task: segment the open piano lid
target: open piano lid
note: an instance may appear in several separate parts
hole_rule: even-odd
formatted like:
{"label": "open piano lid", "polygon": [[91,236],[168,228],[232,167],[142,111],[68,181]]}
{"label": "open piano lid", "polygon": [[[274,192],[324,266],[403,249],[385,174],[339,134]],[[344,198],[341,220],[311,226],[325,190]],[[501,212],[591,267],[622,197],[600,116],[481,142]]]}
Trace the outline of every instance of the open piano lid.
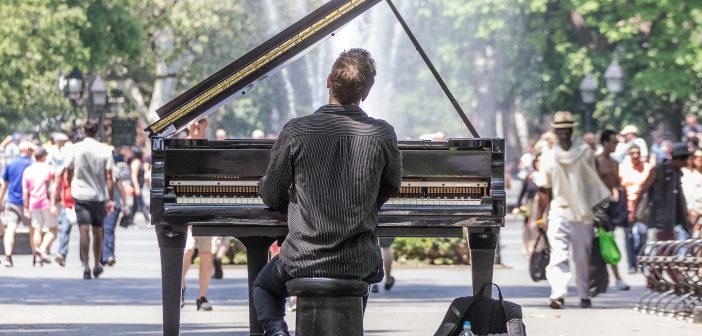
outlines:
{"label": "open piano lid", "polygon": [[331,0],[316,10],[200,83],[180,95],[156,111],[160,119],[145,129],[151,137],[168,137],[185,128],[191,121],[205,117],[221,106],[250,90],[259,83],[305,54],[325,39],[331,36],[344,25],[383,0]]}

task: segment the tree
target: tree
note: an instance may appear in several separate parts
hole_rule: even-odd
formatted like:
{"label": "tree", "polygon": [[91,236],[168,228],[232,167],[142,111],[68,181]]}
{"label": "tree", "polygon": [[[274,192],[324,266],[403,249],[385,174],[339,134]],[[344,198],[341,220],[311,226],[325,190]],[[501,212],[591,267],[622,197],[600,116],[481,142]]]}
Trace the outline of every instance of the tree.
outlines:
{"label": "tree", "polygon": [[86,5],[84,1],[71,1],[9,0],[0,3],[0,20],[3,24],[0,28],[0,71],[0,132],[5,133],[12,131],[44,131],[69,118],[73,110],[57,87],[59,71],[68,72],[72,67],[97,71],[105,68],[110,59],[127,54],[138,54],[139,50],[133,39],[139,37],[139,26],[119,1],[95,0]]}

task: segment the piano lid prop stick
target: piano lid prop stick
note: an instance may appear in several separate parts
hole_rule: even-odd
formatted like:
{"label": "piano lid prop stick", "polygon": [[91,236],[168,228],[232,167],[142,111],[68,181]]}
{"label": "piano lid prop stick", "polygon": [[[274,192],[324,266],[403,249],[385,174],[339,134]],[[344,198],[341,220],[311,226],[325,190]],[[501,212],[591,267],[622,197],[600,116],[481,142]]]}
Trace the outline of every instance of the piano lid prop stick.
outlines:
{"label": "piano lid prop stick", "polygon": [[386,0],[391,9],[413,44],[441,87],[456,110],[460,117],[471,133],[474,138],[481,138],[470,121],[444,81],[423,49],[397,9],[391,0]]}

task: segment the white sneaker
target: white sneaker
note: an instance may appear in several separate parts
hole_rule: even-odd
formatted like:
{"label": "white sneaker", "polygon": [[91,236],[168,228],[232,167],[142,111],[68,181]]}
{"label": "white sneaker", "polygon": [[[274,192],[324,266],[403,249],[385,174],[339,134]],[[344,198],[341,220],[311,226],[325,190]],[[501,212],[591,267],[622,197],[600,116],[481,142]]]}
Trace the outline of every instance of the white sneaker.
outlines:
{"label": "white sneaker", "polygon": [[621,291],[628,291],[630,288],[631,287],[622,280],[617,280],[614,287],[618,290]]}

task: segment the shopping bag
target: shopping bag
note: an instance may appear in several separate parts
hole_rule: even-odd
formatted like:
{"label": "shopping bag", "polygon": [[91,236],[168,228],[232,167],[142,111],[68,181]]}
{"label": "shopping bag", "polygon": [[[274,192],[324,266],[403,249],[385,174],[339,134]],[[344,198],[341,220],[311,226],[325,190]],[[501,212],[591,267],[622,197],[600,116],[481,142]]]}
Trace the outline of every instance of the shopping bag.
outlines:
{"label": "shopping bag", "polygon": [[[550,261],[550,245],[545,231],[540,227],[538,227],[538,235],[534,245],[533,253],[531,254],[529,262],[529,267],[530,275],[533,281],[536,282],[543,280],[546,280],[546,268]],[[545,241],[545,248],[538,249],[541,238]]]}
{"label": "shopping bag", "polygon": [[603,261],[608,264],[615,265],[619,262],[621,258],[621,254],[616,244],[613,232],[600,227],[598,230],[598,242]]}
{"label": "shopping bag", "polygon": [[601,293],[606,292],[608,286],[609,278],[607,267],[607,265],[603,260],[600,251],[598,237],[593,237],[589,267],[589,294],[593,297]]}

